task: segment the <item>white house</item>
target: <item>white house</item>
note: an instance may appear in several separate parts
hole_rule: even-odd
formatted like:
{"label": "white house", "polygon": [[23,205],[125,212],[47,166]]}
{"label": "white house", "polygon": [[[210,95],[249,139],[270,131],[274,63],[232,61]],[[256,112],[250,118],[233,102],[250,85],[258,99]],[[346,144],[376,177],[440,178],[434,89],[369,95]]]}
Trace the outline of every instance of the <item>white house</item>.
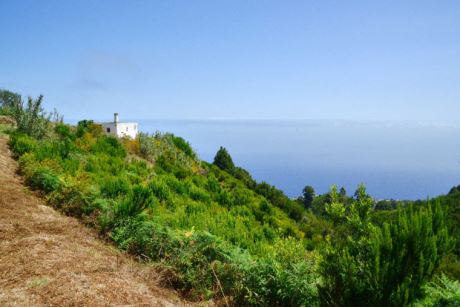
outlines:
{"label": "white house", "polygon": [[113,135],[120,138],[123,137],[128,137],[133,139],[137,137],[138,131],[138,124],[133,122],[129,123],[125,122],[119,122],[118,117],[118,113],[114,113],[114,122],[102,123],[101,124],[105,133],[108,134]]}

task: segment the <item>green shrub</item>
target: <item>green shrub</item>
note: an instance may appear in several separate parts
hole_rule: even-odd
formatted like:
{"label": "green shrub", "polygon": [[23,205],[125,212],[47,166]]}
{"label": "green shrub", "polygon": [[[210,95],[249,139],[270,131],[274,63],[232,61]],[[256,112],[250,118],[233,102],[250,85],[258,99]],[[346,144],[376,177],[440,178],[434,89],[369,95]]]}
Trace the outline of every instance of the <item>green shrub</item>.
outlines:
{"label": "green shrub", "polygon": [[196,157],[196,155],[193,150],[190,144],[182,138],[177,136],[171,135],[174,145],[182,151],[189,157],[194,158]]}
{"label": "green shrub", "polygon": [[32,188],[41,190],[47,193],[57,190],[61,186],[61,182],[57,175],[53,173],[50,169],[43,167],[39,167],[41,168],[36,169],[30,178],[27,179],[27,182]]}
{"label": "green shrub", "polygon": [[317,287],[319,277],[315,270],[315,255],[307,253],[298,241],[293,239],[286,239],[284,240],[278,240],[270,246],[262,257],[249,265],[247,264],[242,267],[243,271],[241,283],[241,291],[236,295],[235,300],[236,305],[269,306],[319,306]]}
{"label": "green shrub", "polygon": [[42,106],[43,97],[41,94],[37,99],[33,99],[30,97],[28,97],[27,106],[21,99],[15,100],[11,109],[11,114],[14,119],[16,123],[16,128],[18,132],[26,134],[34,138],[38,139],[43,138],[49,129],[50,121],[52,115],[45,112]]}
{"label": "green shrub", "polygon": [[304,211],[301,205],[295,202],[290,202],[288,206],[287,207],[287,211],[289,215],[289,217],[296,221],[300,221],[302,219],[304,212]]}
{"label": "green shrub", "polygon": [[245,206],[249,204],[250,200],[250,196],[252,196],[247,192],[249,191],[239,188],[237,188],[233,190],[233,205],[236,206]]}
{"label": "green shrub", "polygon": [[134,255],[143,255],[154,261],[166,260],[165,257],[169,252],[169,242],[168,235],[165,229],[156,223],[152,221],[137,217],[133,218],[127,218],[121,221],[111,232],[110,236],[118,246],[120,248]]}
{"label": "green shrub", "polygon": [[[53,206],[68,215],[80,218],[92,214],[94,210],[99,209],[99,210],[106,209],[102,204],[106,202],[98,198],[99,196],[97,188],[89,182],[66,178],[65,184],[61,184],[60,188],[55,190],[54,192],[49,195],[48,200]],[[90,223],[95,223],[95,221],[90,221]]]}
{"label": "green shrub", "polygon": [[209,203],[211,202],[211,198],[208,193],[204,190],[194,186],[191,189],[190,187],[189,194],[190,198],[196,201],[204,202],[205,203]]}
{"label": "green shrub", "polygon": [[61,139],[65,139],[67,138],[73,141],[74,141],[76,137],[74,133],[72,131],[69,125],[64,124],[62,123],[58,123],[55,127],[54,129],[56,133]]}
{"label": "green shrub", "polygon": [[216,199],[219,204],[228,208],[229,207],[232,205],[232,201],[233,201],[230,193],[225,190],[221,190],[218,194]]}
{"label": "green shrub", "polygon": [[10,147],[14,153],[18,156],[22,156],[24,154],[28,152],[34,151],[37,147],[37,141],[31,137],[27,136],[27,135],[15,133],[11,135],[9,143]]}
{"label": "green shrub", "polygon": [[418,301],[413,305],[416,307],[456,307],[460,306],[460,282],[457,280],[451,280],[445,276],[441,276],[434,281],[429,283],[423,287],[424,294],[424,298]]}
{"label": "green shrub", "polygon": [[188,193],[188,189],[186,185],[181,181],[175,177],[173,176],[166,176],[165,179],[167,184],[173,192],[174,192],[180,195],[184,195]]}
{"label": "green shrub", "polygon": [[240,167],[235,167],[231,173],[236,178],[242,181],[245,185],[251,189],[253,189],[255,188],[257,183],[256,182],[252,177],[248,171]]}
{"label": "green shrub", "polygon": [[214,175],[215,174],[210,174],[207,179],[206,186],[207,190],[212,193],[214,194],[218,194],[221,190],[221,187],[218,181]]}
{"label": "green shrub", "polygon": [[91,126],[95,125],[94,124],[94,121],[90,120],[82,120],[78,122],[77,127],[76,137],[81,137],[86,133],[91,132]]}
{"label": "green shrub", "polygon": [[154,199],[151,190],[141,185],[135,185],[129,193],[125,199],[117,203],[114,209],[114,213],[115,219],[119,220],[124,219],[131,217],[135,217],[146,209],[153,205]]}
{"label": "green shrub", "polygon": [[92,146],[91,150],[95,153],[101,153],[114,157],[119,157],[123,158],[127,155],[126,151],[120,142],[115,137],[109,136],[102,136],[98,138],[96,143]]}
{"label": "green shrub", "polygon": [[103,196],[111,198],[115,198],[121,195],[126,195],[130,190],[130,184],[125,178],[121,177],[117,177],[115,178],[105,179],[101,185],[100,189]]}
{"label": "green shrub", "polygon": [[34,153],[33,152],[29,152],[24,154],[19,158],[18,162],[21,173],[27,178],[32,176],[38,166],[37,167],[38,162],[37,161]]}
{"label": "green shrub", "polygon": [[268,203],[265,199],[261,201],[259,205],[260,210],[266,214],[271,215],[273,214],[273,209],[269,203]]}

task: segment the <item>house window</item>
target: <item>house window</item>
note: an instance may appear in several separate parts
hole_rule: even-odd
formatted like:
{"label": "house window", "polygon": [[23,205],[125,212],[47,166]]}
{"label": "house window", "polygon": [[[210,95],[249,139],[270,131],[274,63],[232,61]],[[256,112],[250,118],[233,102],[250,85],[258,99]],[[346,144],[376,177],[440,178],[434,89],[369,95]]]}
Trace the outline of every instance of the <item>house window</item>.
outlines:
{"label": "house window", "polygon": [[107,133],[110,133],[110,128],[106,128]]}

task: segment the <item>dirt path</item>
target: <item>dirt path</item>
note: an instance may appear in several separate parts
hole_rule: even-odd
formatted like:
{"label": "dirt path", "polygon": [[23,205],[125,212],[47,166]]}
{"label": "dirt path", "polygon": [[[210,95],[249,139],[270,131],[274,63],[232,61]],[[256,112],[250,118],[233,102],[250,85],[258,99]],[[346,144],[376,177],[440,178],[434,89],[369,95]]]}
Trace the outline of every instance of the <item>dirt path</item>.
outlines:
{"label": "dirt path", "polygon": [[172,291],[157,286],[155,271],[147,266],[137,263],[99,240],[94,233],[76,220],[62,215],[44,204],[43,200],[36,197],[25,188],[20,177],[15,174],[17,163],[10,156],[6,137],[0,136],[0,306],[182,306],[187,305]]}

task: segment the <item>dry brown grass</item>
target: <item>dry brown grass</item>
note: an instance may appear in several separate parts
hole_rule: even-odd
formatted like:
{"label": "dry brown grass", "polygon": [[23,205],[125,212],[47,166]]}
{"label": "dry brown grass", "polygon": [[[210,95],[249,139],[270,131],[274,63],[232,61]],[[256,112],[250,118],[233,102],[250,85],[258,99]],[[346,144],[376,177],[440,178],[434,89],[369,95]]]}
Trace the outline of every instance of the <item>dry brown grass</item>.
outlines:
{"label": "dry brown grass", "polygon": [[99,240],[93,231],[72,218],[64,216],[44,204],[43,201],[25,188],[20,177],[16,175],[16,162],[10,157],[5,136],[0,138],[0,306],[179,306],[188,305],[171,290],[158,287],[158,273],[154,268],[137,262]]}

